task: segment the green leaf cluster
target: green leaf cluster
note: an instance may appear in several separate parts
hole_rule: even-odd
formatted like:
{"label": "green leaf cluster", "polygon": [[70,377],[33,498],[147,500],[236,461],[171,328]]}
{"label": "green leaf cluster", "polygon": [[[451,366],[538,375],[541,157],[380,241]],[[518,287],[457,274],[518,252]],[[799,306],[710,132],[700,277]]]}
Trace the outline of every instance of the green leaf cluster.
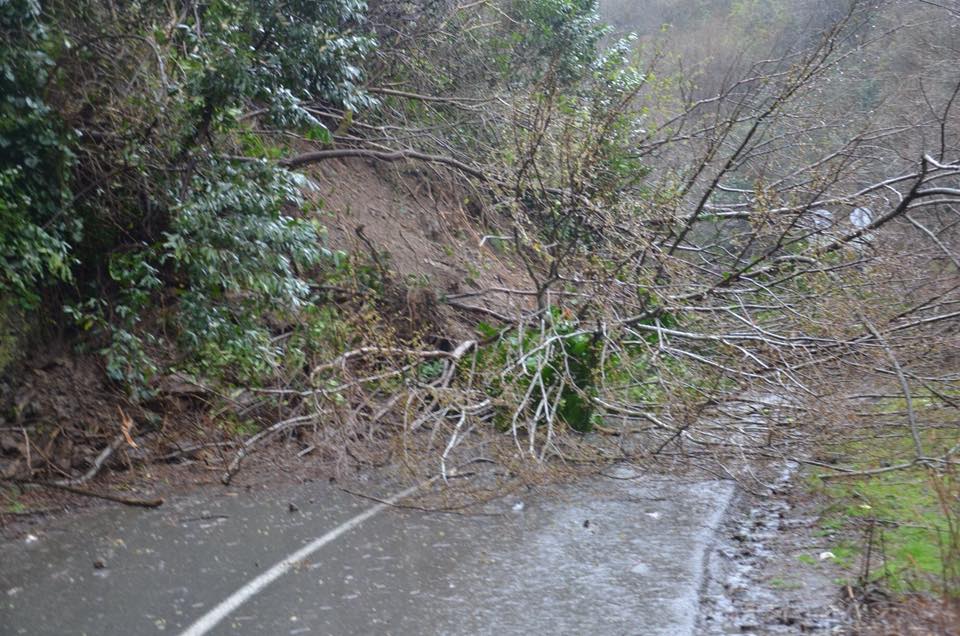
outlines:
{"label": "green leaf cluster", "polygon": [[[585,433],[592,430],[596,422],[594,400],[598,394],[596,383],[600,362],[600,341],[593,333],[585,332],[576,320],[565,316],[562,309],[554,308],[550,315],[550,328],[546,330],[523,329],[502,334],[492,326],[482,323],[476,327],[483,337],[497,339],[481,351],[480,365],[485,368],[506,369],[493,379],[487,388],[489,395],[512,402],[531,392],[531,383],[542,383],[542,393],[552,397],[559,391],[555,415],[574,431]],[[513,404],[506,404],[498,414],[497,421],[501,428],[507,427],[513,415]],[[540,414],[535,412],[525,413],[527,419],[536,420]]]}
{"label": "green leaf cluster", "polygon": [[80,227],[65,211],[71,200],[69,177],[74,158],[70,148],[72,136],[54,110],[45,102],[43,94],[54,64],[50,49],[54,46],[49,31],[41,24],[41,9],[38,0],[11,0],[0,3],[0,229],[0,292],[13,295],[26,308],[34,307],[40,299],[38,288],[48,280],[70,281],[72,268],[71,244],[81,238]]}
{"label": "green leaf cluster", "polygon": [[110,375],[137,394],[156,372],[157,327],[182,349],[178,358],[205,370],[234,368],[247,377],[268,371],[280,353],[271,343],[270,328],[311,303],[308,279],[321,262],[337,260],[325,250],[323,228],[309,218],[310,208],[301,196],[307,181],[270,162],[280,155],[250,123],[255,112],[258,128],[297,133],[329,143],[332,134],[309,107],[319,103],[348,110],[372,107],[377,102],[362,90],[362,62],[376,44],[363,27],[367,5],[360,0],[212,0],[208,2],[116,2],[100,0],[2,0],[0,10],[0,292],[28,308],[46,301],[45,315],[56,316],[63,307],[79,329],[96,335]]}

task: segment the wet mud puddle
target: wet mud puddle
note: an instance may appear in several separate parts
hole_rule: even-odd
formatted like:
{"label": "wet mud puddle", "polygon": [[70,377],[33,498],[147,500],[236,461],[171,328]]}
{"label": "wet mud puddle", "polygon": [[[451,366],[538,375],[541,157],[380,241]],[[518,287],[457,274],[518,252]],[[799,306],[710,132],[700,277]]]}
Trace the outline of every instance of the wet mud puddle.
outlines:
{"label": "wet mud puddle", "polygon": [[[717,540],[708,557],[707,580],[704,590],[696,633],[711,636],[735,634],[748,635],[814,634],[821,635],[846,633],[850,618],[842,605],[833,569],[826,563],[810,566],[808,561],[831,555],[812,533],[816,518],[809,504],[792,502],[788,496],[797,466],[788,466],[781,474],[770,495],[762,498],[740,494],[717,532]],[[800,562],[805,555],[808,563]]]}

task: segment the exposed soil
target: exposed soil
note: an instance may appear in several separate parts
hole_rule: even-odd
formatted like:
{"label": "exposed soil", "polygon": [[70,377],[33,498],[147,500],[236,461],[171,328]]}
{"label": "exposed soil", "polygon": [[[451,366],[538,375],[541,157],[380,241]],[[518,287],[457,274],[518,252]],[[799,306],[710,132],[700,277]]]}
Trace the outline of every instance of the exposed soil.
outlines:
{"label": "exposed soil", "polygon": [[38,353],[21,367],[0,399],[7,402],[6,416],[0,415],[0,478],[26,477],[35,468],[46,468],[61,476],[71,476],[75,470],[81,470],[90,465],[96,455],[120,430],[114,428],[122,396],[111,387],[96,356],[70,354],[57,351]]}
{"label": "exposed soil", "polygon": [[[107,377],[100,355],[80,352],[61,342],[50,342],[36,348],[0,385],[0,479],[61,481],[92,490],[160,494],[217,483],[240,442],[250,435],[219,416],[241,411],[244,419],[257,418],[253,407],[174,375],[155,380],[156,399],[135,404]],[[331,247],[383,260],[392,280],[386,294],[391,320],[412,335],[414,328],[434,343],[476,337],[471,325],[494,314],[511,314],[530,303],[529,297],[507,293],[473,295],[480,288],[520,289],[526,286],[522,264],[495,241],[484,241],[476,228],[483,224],[468,210],[480,208],[468,202],[471,195],[438,174],[420,174],[427,168],[367,162],[359,159],[321,163],[308,172],[316,186]],[[317,448],[304,462],[296,456],[309,446],[288,435],[244,460],[242,478],[271,479],[273,474],[299,479],[317,470],[325,476],[355,469],[357,463]],[[48,489],[19,492],[12,486],[9,492],[0,487],[0,527],[28,518],[28,510],[56,510],[93,505],[94,500]],[[95,470],[97,461],[112,444],[117,449]],[[459,294],[463,296],[450,304],[441,300]]]}
{"label": "exposed soil", "polygon": [[[515,314],[518,308],[528,308],[532,300],[527,296],[499,293],[473,297],[471,293],[484,288],[520,289],[530,286],[522,264],[498,239],[485,240],[480,230],[485,220],[476,217],[477,204],[469,204],[471,193],[437,175],[420,174],[425,168],[403,170],[397,165],[350,159],[330,161],[318,165],[309,173],[319,189],[323,208],[330,218],[324,218],[332,248],[369,255],[371,247],[390,256],[385,266],[397,274],[406,287],[439,297],[465,297],[454,306],[440,304],[444,327],[449,331],[463,331],[464,311],[471,320],[489,318],[484,309],[507,315]],[[479,307],[474,312],[463,307]]]}

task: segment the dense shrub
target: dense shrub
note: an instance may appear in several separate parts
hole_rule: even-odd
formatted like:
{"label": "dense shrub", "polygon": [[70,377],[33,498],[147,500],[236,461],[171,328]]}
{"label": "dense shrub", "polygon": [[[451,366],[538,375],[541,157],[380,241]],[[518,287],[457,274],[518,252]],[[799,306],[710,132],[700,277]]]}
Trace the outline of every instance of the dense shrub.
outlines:
{"label": "dense shrub", "polygon": [[317,102],[348,108],[365,108],[375,103],[360,89],[362,59],[374,42],[362,32],[365,4],[357,0],[304,0],[292,2],[229,0],[177,5],[175,15],[165,3],[49,2],[15,0],[0,3],[0,206],[0,289],[29,307],[38,303],[43,286],[72,280],[51,303],[50,316],[63,301],[79,326],[102,335],[110,375],[134,388],[144,385],[156,368],[150,352],[154,339],[142,325],[143,317],[161,296],[174,298],[173,334],[196,359],[250,370],[265,363],[266,313],[294,310],[308,300],[305,274],[322,256],[322,228],[296,214],[304,182],[276,165],[248,159],[276,154],[252,133],[247,112],[254,112],[270,127],[328,139],[325,126],[304,107]]}
{"label": "dense shrub", "polygon": [[0,3],[0,229],[0,293],[14,295],[23,306],[34,306],[39,299],[38,287],[50,279],[70,280],[72,262],[71,245],[80,239],[80,227],[67,211],[70,204],[69,173],[73,158],[70,148],[71,136],[56,112],[45,102],[43,92],[55,64],[53,57],[54,40],[40,21],[40,6],[36,0],[12,0]]}

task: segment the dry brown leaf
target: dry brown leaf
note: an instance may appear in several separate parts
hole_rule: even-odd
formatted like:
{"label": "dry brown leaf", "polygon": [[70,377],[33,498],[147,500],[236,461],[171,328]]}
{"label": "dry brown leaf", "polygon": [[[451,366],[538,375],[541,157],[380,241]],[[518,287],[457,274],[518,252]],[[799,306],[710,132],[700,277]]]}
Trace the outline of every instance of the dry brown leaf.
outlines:
{"label": "dry brown leaf", "polygon": [[139,448],[137,444],[133,439],[131,435],[131,431],[134,423],[132,419],[124,413],[121,407],[117,406],[117,408],[121,418],[121,431],[127,443],[133,448]]}

